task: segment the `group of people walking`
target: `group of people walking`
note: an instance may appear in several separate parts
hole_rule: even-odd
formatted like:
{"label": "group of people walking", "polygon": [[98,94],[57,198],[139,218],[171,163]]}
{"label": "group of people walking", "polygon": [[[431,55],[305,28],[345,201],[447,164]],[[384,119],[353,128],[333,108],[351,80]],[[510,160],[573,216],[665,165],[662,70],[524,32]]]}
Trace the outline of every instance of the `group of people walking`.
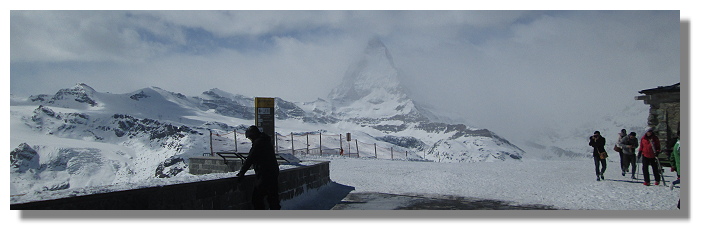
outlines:
{"label": "group of people walking", "polygon": [[[644,185],[648,186],[651,185],[650,168],[653,173],[655,185],[659,185],[662,179],[661,170],[657,157],[661,152],[661,143],[653,128],[650,126],[639,140],[635,132],[627,133],[626,129],[622,129],[617,142],[613,149],[618,152],[620,157],[620,164],[623,177],[628,173],[631,173],[631,178],[636,180],[637,160],[641,159],[644,178]],[[595,131],[593,135],[589,137],[589,145],[593,147],[593,155],[595,166],[595,172],[597,176],[597,181],[604,180],[604,173],[606,169],[606,165],[607,151],[605,150],[606,140],[601,135],[599,131]],[[671,154],[673,161],[672,167],[680,178],[680,149],[678,140]],[[678,180],[673,183],[680,183]]]}

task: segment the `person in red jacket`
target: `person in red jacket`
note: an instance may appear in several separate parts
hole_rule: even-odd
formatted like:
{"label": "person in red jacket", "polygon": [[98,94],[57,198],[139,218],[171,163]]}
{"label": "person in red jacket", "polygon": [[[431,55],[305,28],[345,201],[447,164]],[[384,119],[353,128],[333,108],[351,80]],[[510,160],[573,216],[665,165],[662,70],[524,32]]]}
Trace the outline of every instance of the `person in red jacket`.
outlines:
{"label": "person in red jacket", "polygon": [[656,158],[660,151],[660,142],[658,138],[653,131],[653,128],[648,128],[646,133],[641,139],[639,147],[639,155],[642,156],[642,169],[644,173],[644,185],[649,186],[650,184],[649,167],[650,165],[654,175],[655,181],[655,185],[659,185],[661,172],[658,166]]}

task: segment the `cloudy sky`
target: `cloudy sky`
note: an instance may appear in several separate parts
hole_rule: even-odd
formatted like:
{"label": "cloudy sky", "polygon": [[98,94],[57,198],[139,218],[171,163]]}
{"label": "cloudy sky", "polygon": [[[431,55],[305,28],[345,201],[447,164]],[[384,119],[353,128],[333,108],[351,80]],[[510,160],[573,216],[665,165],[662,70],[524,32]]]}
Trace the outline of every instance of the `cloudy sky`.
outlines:
{"label": "cloudy sky", "polygon": [[78,83],[86,83],[101,92],[125,93],[152,86],[193,96],[212,88],[250,96],[274,96],[293,101],[310,101],[327,96],[331,89],[339,84],[345,71],[363,50],[368,40],[374,37],[381,39],[391,52],[403,83],[417,102],[464,116],[476,126],[488,128],[506,135],[519,126],[535,125],[536,121],[562,122],[615,112],[634,102],[639,90],[680,83],[680,16],[678,11],[10,11],[10,92],[15,95],[50,94]]}

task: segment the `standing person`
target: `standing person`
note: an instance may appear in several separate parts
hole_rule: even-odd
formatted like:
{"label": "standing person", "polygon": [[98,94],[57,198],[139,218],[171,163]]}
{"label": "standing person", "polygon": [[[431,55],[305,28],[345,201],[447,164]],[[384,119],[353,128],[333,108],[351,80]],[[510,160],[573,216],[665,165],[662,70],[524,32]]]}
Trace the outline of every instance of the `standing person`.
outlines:
{"label": "standing person", "polygon": [[[680,131],[678,131],[677,134],[677,141],[673,148],[673,152],[671,154],[672,162],[675,164],[672,164],[671,170],[676,172],[678,177],[676,181],[672,182],[671,186],[671,190],[672,190],[675,184],[680,184]],[[678,210],[679,208],[680,210],[680,198],[677,205]]]}
{"label": "standing person", "polygon": [[622,129],[617,140],[617,142],[615,145],[615,150],[619,153],[620,159],[620,164],[622,171],[622,175],[625,176],[625,173],[628,172],[628,166],[629,162],[628,159],[625,159],[623,148],[621,145],[621,141],[627,136],[627,132],[626,129]]}
{"label": "standing person", "polygon": [[270,209],[275,210],[281,209],[279,196],[278,181],[279,169],[271,139],[266,133],[262,133],[256,126],[250,126],[245,133],[246,137],[252,141],[252,146],[244,163],[238,174],[238,177],[243,177],[248,169],[253,165],[256,175],[256,180],[252,195],[252,203],[255,210],[263,210],[266,208],[264,202],[266,197]]}
{"label": "standing person", "polygon": [[623,155],[626,162],[623,168],[622,175],[625,176],[625,171],[628,171],[629,166],[631,163],[631,178],[636,179],[635,175],[636,171],[636,149],[639,145],[639,141],[636,136],[636,132],[632,132],[628,134],[630,135],[624,137],[620,142],[620,146],[622,150]]}
{"label": "standing person", "polygon": [[[593,154],[595,166],[595,170],[597,177],[597,181],[604,180],[604,173],[606,169],[606,159],[602,159],[599,154],[605,152],[605,147],[606,142],[605,138],[601,136],[599,131],[595,131],[593,136],[589,137],[590,140],[589,145],[593,147]],[[602,164],[602,170],[599,169],[600,163]]]}
{"label": "standing person", "polygon": [[655,185],[659,185],[660,179],[660,170],[658,166],[656,158],[660,151],[660,143],[659,138],[654,134],[652,126],[646,129],[646,134],[641,138],[639,148],[639,153],[642,158],[642,168],[644,175],[644,185],[648,186],[650,185],[649,166],[652,168],[655,180]]}

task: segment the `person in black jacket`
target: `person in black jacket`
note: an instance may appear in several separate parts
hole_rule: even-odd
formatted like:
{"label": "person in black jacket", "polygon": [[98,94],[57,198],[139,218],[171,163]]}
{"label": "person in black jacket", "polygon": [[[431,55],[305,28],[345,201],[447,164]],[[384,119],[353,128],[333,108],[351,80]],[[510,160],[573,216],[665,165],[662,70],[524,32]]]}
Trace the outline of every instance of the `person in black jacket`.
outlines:
{"label": "person in black jacket", "polygon": [[[599,131],[595,131],[593,136],[589,138],[590,140],[589,145],[593,147],[593,154],[595,166],[595,170],[597,177],[597,181],[604,180],[604,173],[606,169],[606,159],[600,159],[600,153],[605,152],[605,146],[606,142],[605,138],[601,136]],[[602,164],[602,170],[599,169],[600,163]]]}
{"label": "person in black jacket", "polygon": [[[622,170],[622,174],[623,176],[628,172],[629,160],[622,149],[621,151],[617,151],[620,157],[620,165]],[[622,129],[616,142],[615,147],[623,148],[620,145],[623,138],[627,137],[627,133],[626,129]]]}
{"label": "person in black jacket", "polygon": [[255,210],[262,210],[266,209],[265,204],[265,197],[269,205],[269,209],[276,210],[281,209],[279,196],[278,181],[279,169],[271,139],[267,134],[263,133],[255,126],[250,126],[245,133],[246,137],[252,141],[252,146],[244,163],[238,174],[238,177],[243,177],[245,173],[253,165],[256,176],[256,181],[252,196],[252,203]]}
{"label": "person in black jacket", "polygon": [[636,137],[636,132],[631,132],[630,134],[622,139],[619,144],[622,149],[623,156],[626,162],[624,163],[623,168],[622,174],[624,177],[630,164],[631,168],[632,179],[636,179],[635,175],[636,167],[636,150],[639,144],[639,140]]}

